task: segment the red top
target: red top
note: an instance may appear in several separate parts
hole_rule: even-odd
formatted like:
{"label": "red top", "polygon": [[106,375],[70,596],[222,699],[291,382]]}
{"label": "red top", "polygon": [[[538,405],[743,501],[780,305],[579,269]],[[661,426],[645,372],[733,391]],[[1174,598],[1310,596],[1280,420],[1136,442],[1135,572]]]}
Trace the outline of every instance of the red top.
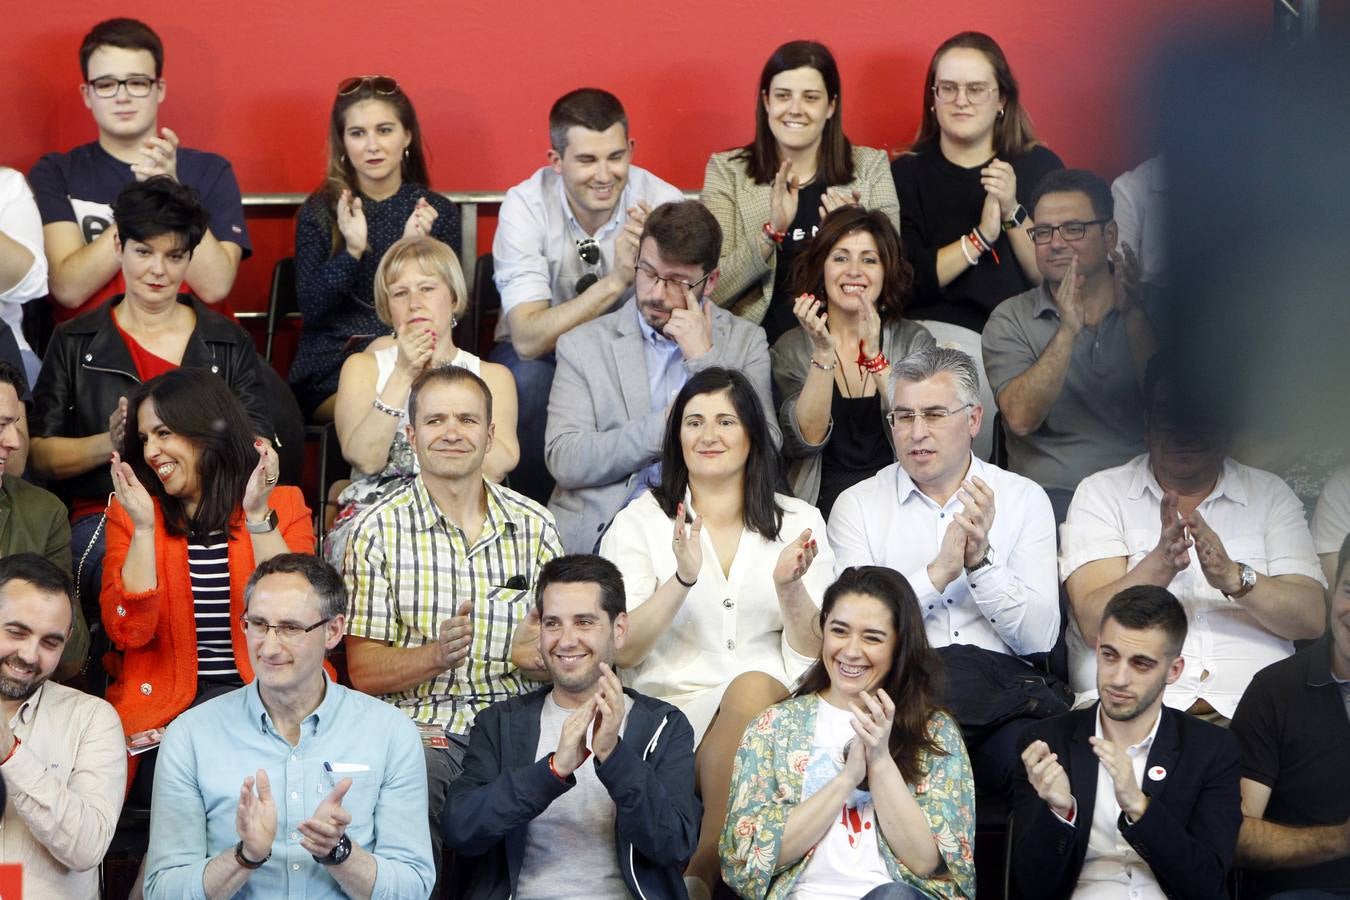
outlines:
{"label": "red top", "polygon": [[110,318],[129,351],[139,379],[143,382],[177,368],[179,364],[165,359],[154,354],[142,346],[127,332],[118,324],[116,313],[110,313]]}

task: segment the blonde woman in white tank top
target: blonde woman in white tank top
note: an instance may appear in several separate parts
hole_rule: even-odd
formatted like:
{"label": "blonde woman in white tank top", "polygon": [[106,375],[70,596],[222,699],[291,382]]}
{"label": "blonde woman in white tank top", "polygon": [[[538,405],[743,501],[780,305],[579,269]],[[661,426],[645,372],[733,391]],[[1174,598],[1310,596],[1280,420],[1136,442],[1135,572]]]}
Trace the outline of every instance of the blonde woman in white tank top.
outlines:
{"label": "blonde woman in white tank top", "polygon": [[324,541],[324,555],[339,567],[354,516],[415,476],[418,464],[406,437],[407,402],[413,380],[423,371],[447,364],[465,368],[482,378],[491,392],[495,439],[483,467],[488,478],[500,482],[515,466],[520,455],[516,435],[517,396],[512,374],[503,366],[485,361],[455,346],[452,331],[458,315],[468,307],[467,289],[457,257],[447,245],[430,237],[415,234],[393,244],[379,263],[374,288],[376,312],[393,330],[393,335],[373,342],[365,351],[351,355],[342,365],[334,419],[343,456],[353,466],[353,480],[337,498],[338,517]]}

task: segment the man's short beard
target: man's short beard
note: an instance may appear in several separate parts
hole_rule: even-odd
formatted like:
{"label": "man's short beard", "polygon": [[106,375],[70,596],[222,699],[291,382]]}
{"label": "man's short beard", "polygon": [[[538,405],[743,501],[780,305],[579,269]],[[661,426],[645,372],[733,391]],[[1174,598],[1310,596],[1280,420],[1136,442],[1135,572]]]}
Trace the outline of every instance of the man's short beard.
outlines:
{"label": "man's short beard", "polygon": [[1128,709],[1126,714],[1120,715],[1113,715],[1109,706],[1103,703],[1102,709],[1107,718],[1119,722],[1127,722],[1136,719],[1152,707],[1154,703],[1167,687],[1165,680],[1157,689],[1148,695],[1137,700],[1134,706]]}
{"label": "man's short beard", "polygon": [[[34,673],[30,681],[24,681],[0,672],[0,697],[9,700],[23,701],[28,699],[46,681],[49,676],[43,675],[38,668],[34,666]],[[13,654],[0,660],[1,668],[18,654]]]}

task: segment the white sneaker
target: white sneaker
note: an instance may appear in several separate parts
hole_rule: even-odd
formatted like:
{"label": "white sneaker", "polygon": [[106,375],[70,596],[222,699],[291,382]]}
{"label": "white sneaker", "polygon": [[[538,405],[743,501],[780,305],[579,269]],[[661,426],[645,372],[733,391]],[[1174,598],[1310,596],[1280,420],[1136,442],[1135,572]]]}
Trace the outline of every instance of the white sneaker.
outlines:
{"label": "white sneaker", "polygon": [[711,892],[706,883],[702,879],[695,876],[685,876],[684,881],[689,900],[711,900]]}

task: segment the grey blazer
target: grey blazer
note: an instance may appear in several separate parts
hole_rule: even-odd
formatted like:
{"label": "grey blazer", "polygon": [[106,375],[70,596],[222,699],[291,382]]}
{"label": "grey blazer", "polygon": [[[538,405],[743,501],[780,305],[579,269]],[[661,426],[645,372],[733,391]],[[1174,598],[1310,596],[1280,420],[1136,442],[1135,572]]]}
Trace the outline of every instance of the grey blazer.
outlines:
{"label": "grey blazer", "polygon": [[[665,424],[665,409],[652,409],[644,350],[635,299],[631,299],[619,309],[570,330],[556,344],[556,370],[549,399],[545,443],[545,461],[557,484],[549,505],[567,553],[590,553],[632,490],[639,472],[661,456]],[[684,365],[689,374],[715,366],[738,369],[748,378],[762,402],[776,446],[781,442],[771,400],[769,351],[763,329],[720,308],[713,309],[713,346],[705,355]]]}

